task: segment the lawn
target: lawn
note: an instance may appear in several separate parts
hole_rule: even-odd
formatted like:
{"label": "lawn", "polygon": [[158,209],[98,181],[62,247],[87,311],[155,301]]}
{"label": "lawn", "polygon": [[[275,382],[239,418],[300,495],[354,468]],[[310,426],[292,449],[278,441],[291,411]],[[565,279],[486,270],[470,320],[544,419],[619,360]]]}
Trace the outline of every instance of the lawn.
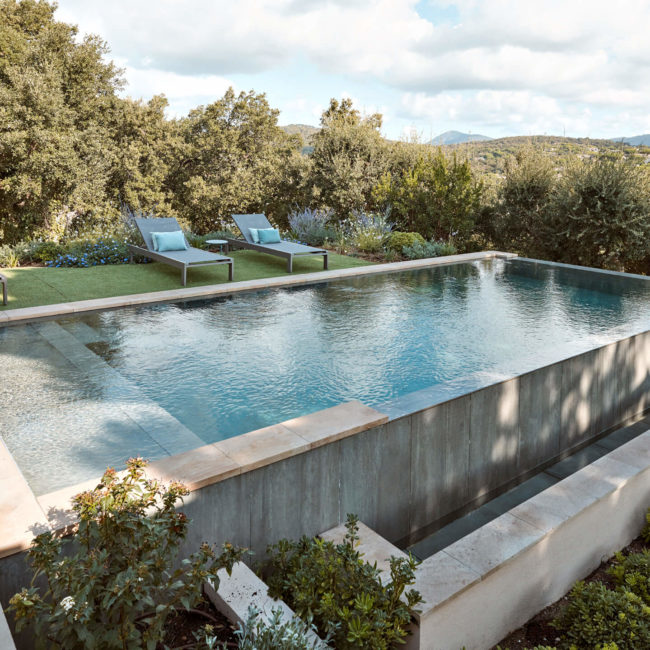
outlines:
{"label": "lawn", "polygon": [[[85,268],[54,268],[32,267],[3,269],[2,273],[8,278],[9,301],[7,307],[0,306],[0,310],[11,309],[164,290],[181,288],[181,270],[159,263],[100,266]],[[286,260],[253,251],[240,250],[229,254],[234,260],[234,280],[239,281],[286,275]],[[189,269],[187,287],[193,287],[227,282],[228,272],[226,264]],[[294,258],[294,275],[323,270],[322,257]],[[353,257],[339,255],[331,253],[329,257],[329,270],[368,265],[367,261]]]}

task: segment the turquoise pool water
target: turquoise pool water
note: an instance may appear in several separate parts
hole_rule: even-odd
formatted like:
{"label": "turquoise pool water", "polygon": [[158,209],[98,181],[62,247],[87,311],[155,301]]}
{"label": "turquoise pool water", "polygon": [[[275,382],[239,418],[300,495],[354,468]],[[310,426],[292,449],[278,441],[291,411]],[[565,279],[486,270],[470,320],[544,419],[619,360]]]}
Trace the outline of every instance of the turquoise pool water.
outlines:
{"label": "turquoise pool water", "polygon": [[395,414],[416,404],[418,395],[430,400],[464,392],[650,328],[650,281],[519,260],[489,260],[414,271],[367,276],[302,287],[237,294],[224,298],[111,311],[0,329],[0,360],[3,377],[0,396],[3,412],[0,433],[37,495],[99,475],[107,465],[121,467],[128,456],[141,455],[152,460],[354,399]]}

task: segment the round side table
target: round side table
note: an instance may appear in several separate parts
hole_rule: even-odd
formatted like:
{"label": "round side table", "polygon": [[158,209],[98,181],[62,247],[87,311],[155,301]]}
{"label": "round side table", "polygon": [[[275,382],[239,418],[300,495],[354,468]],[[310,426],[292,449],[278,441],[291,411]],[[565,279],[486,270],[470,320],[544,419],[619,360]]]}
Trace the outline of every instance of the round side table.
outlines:
{"label": "round side table", "polygon": [[210,240],[206,240],[205,244],[214,245],[218,245],[220,249],[220,254],[223,254],[223,247],[228,245],[228,244],[227,240],[219,239],[212,239]]}

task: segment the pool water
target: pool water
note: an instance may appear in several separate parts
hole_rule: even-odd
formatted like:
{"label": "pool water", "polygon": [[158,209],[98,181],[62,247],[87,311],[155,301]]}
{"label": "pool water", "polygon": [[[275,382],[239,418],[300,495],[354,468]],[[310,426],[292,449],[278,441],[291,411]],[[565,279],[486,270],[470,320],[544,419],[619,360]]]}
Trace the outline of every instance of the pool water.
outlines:
{"label": "pool water", "polygon": [[404,272],[364,276],[308,286],[237,294],[224,298],[109,311],[0,329],[2,437],[37,495],[99,475],[108,465],[121,467],[129,456],[142,455],[152,460],[355,399],[388,412],[411,394],[454,385],[470,390],[650,328],[650,281],[522,260],[496,259]]}

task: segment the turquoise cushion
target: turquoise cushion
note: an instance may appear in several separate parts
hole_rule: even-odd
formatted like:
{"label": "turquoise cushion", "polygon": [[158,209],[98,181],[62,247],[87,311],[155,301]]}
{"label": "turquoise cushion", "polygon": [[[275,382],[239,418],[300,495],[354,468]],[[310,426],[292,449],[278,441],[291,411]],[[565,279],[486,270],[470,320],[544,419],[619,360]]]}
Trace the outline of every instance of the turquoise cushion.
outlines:
{"label": "turquoise cushion", "polygon": [[278,230],[273,228],[267,229],[259,229],[258,231],[259,239],[261,244],[280,243],[281,239]]}
{"label": "turquoise cushion", "polygon": [[260,243],[259,236],[258,234],[259,230],[255,228],[249,228],[249,232],[253,242],[257,244]]}
{"label": "turquoise cushion", "polygon": [[183,232],[179,230],[180,231],[162,232],[156,232],[151,234],[154,245],[154,250],[161,252],[171,251],[186,250],[187,246]]}

